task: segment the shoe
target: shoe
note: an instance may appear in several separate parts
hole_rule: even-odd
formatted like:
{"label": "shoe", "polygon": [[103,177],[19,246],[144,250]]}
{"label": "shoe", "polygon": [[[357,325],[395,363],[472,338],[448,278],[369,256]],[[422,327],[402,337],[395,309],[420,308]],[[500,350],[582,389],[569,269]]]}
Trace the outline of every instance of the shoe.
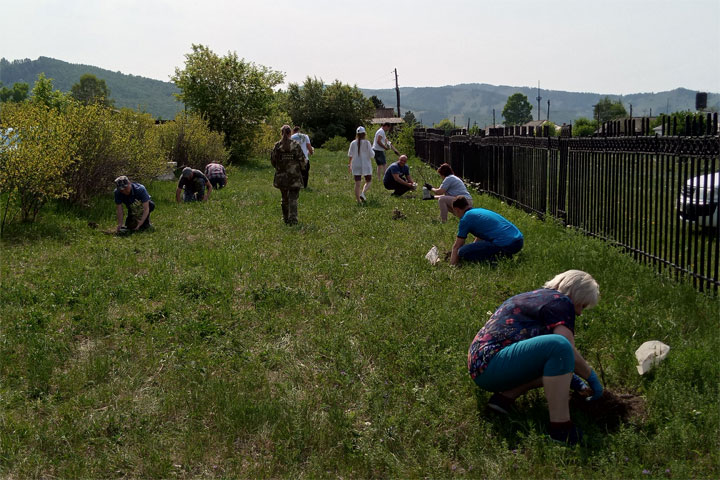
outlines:
{"label": "shoe", "polygon": [[364,202],[366,201],[366,197],[364,193],[364,192],[360,194],[360,199]]}
{"label": "shoe", "polygon": [[506,397],[500,393],[494,393],[491,397],[488,402],[488,408],[489,408],[499,413],[507,415],[512,411],[514,404],[514,400],[510,399]]}
{"label": "shoe", "polygon": [[551,440],[569,446],[573,446],[580,442],[582,438],[582,431],[573,424],[571,421],[558,424],[550,423],[549,432]]}

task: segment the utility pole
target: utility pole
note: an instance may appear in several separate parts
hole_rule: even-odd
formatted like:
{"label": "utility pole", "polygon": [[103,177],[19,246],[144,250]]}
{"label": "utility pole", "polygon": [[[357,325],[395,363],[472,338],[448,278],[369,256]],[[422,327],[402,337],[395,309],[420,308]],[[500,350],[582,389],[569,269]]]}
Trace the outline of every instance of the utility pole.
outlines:
{"label": "utility pole", "polygon": [[493,109],[493,126],[491,127],[495,128],[496,126],[495,113],[495,109]]}
{"label": "utility pole", "polygon": [[394,69],[396,86],[397,107],[397,113],[398,117],[401,117],[400,104],[400,93],[399,89],[398,80],[397,68]]}
{"label": "utility pole", "polygon": [[550,103],[550,102],[549,98],[547,101],[546,123],[547,122],[549,122]]}
{"label": "utility pole", "polygon": [[541,105],[540,103],[542,98],[540,95],[540,82],[538,81],[537,95],[536,99],[538,103],[538,111],[537,120],[539,121],[541,118]]}

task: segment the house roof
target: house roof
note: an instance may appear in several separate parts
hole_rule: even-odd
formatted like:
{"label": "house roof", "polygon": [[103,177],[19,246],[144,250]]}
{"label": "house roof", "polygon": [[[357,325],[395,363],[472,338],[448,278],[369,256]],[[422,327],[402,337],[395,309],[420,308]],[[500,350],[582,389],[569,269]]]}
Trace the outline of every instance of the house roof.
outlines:
{"label": "house roof", "polygon": [[394,124],[399,124],[404,123],[404,119],[397,117],[381,117],[379,118],[373,118],[371,121],[372,124],[376,124],[381,125],[387,122],[387,123]]}

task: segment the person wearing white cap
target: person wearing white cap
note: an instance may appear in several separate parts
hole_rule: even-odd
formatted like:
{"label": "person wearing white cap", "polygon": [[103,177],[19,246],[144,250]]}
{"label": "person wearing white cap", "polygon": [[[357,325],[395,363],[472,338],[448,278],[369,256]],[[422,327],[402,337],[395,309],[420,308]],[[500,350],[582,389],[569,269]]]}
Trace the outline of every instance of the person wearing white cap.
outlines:
{"label": "person wearing white cap", "polygon": [[[366,132],[363,126],[359,126],[356,131],[356,139],[350,145],[348,152],[349,162],[348,167],[354,178],[355,184],[355,195],[357,203],[362,203],[366,201],[366,193],[369,189],[372,181],[372,169],[371,158],[374,158],[375,154],[371,144],[366,138]],[[363,176],[365,179],[365,183],[361,188],[361,182]]]}

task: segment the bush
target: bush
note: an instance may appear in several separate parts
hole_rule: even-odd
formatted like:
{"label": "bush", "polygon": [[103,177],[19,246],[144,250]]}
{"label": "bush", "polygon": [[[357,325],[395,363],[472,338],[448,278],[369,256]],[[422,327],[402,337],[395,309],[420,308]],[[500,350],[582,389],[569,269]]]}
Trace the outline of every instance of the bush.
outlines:
{"label": "bush", "polygon": [[179,113],[173,121],[166,123],[159,127],[160,147],[166,161],[177,162],[177,166],[188,166],[202,171],[208,163],[226,163],[230,155],[224,145],[224,134],[219,132],[211,131],[207,121],[197,114]]}
{"label": "bush", "polygon": [[391,141],[397,150],[402,154],[404,154],[410,157],[415,155],[413,131],[414,131],[414,125],[404,124],[400,124],[389,136]]}
{"label": "bush", "polygon": [[264,123],[260,125],[260,131],[256,138],[256,142],[253,146],[253,154],[257,156],[262,156],[269,157],[276,142],[280,140],[281,136],[281,129],[283,125],[288,125],[293,126],[290,117],[286,112],[277,109]]}
{"label": "bush", "polygon": [[114,178],[120,175],[127,175],[133,181],[143,182],[151,179],[163,172],[166,166],[159,144],[158,134],[154,121],[150,115],[127,109],[115,111],[98,104],[92,104],[85,106],[75,102],[65,110],[66,121],[70,124],[72,133],[73,165],[67,177],[69,200],[73,203],[86,203],[91,196],[110,190]]}
{"label": "bush", "polygon": [[72,140],[69,126],[61,114],[56,110],[28,102],[4,104],[1,113],[1,124],[12,128],[12,132],[6,129],[8,141],[0,147],[0,194],[6,197],[0,224],[0,231],[5,224],[10,206],[17,205],[23,221],[34,221],[40,208],[50,199],[67,197],[69,193],[67,185],[61,180],[72,165]]}
{"label": "bush", "polygon": [[591,120],[584,117],[580,117],[576,119],[574,124],[572,128],[572,135],[575,137],[585,137],[594,135],[594,134],[598,127],[597,120]]}
{"label": "bush", "polygon": [[334,152],[339,151],[347,151],[350,143],[347,139],[340,135],[332,137],[323,144],[323,148]]}

